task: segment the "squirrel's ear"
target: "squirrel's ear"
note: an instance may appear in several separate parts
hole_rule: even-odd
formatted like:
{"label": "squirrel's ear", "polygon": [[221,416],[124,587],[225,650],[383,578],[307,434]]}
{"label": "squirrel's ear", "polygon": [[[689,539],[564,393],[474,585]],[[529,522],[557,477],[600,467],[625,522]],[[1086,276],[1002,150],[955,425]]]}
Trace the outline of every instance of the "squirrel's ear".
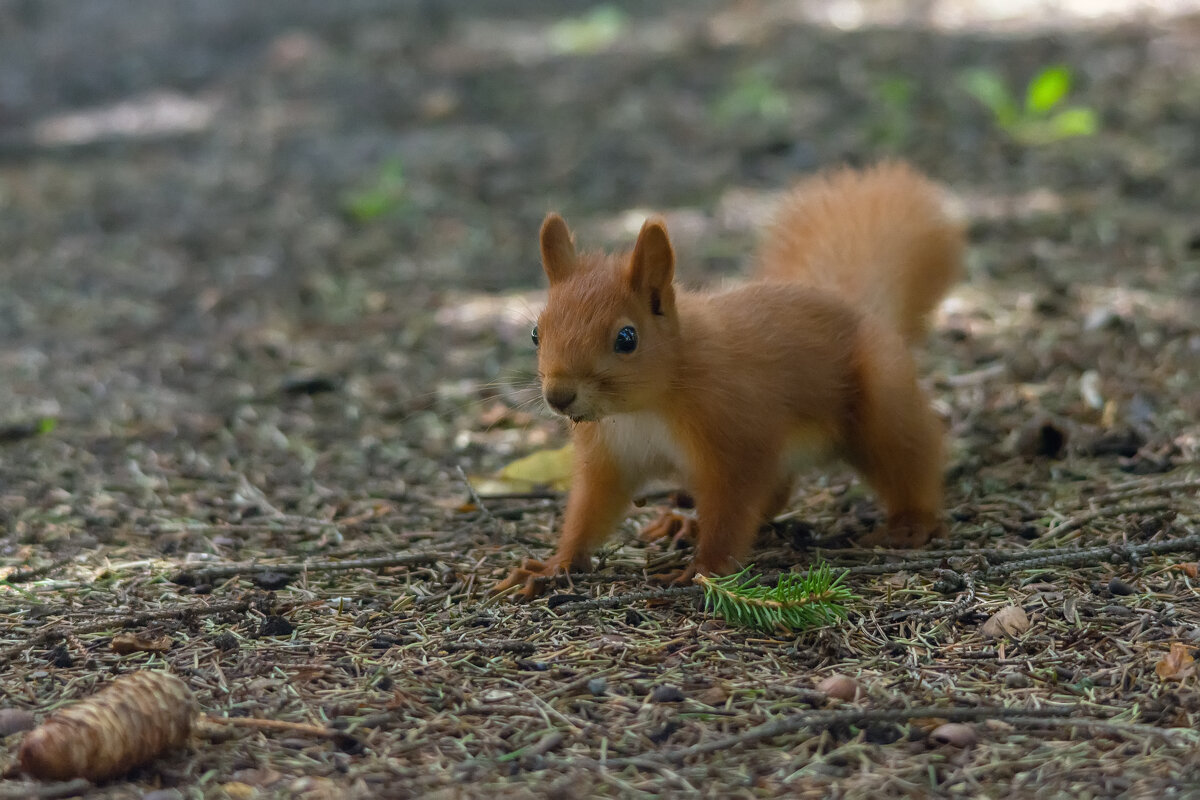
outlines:
{"label": "squirrel's ear", "polygon": [[653,314],[663,314],[663,306],[669,302],[673,295],[671,288],[674,271],[674,253],[664,223],[657,219],[649,219],[644,223],[635,245],[631,258],[628,273],[629,286],[636,291],[647,291],[651,297]]}
{"label": "squirrel's ear", "polygon": [[555,213],[549,213],[543,222],[540,233],[540,246],[544,270],[552,285],[566,278],[575,267],[576,253],[568,227],[562,217]]}

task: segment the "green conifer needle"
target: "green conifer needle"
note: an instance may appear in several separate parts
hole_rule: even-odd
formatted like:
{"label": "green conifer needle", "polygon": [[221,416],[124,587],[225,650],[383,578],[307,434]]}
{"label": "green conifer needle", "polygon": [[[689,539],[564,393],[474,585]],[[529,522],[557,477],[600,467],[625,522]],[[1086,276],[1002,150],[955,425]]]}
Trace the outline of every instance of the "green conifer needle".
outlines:
{"label": "green conifer needle", "polygon": [[750,575],[752,564],[734,574],[723,577],[698,576],[696,580],[704,588],[706,607],[735,625],[755,628],[769,632],[780,630],[798,631],[832,623],[845,618],[848,613],[843,604],[857,599],[841,582],[846,573],[835,576],[828,564],[822,563],[811,568],[805,574],[783,573],[775,586],[763,586],[758,575]]}

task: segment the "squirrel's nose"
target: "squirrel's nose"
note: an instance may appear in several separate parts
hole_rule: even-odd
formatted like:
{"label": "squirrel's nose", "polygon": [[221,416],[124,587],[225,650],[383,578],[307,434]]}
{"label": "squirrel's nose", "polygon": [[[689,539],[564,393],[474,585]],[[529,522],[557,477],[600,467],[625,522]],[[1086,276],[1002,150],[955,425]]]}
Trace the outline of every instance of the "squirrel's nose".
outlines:
{"label": "squirrel's nose", "polygon": [[577,397],[577,393],[574,388],[568,387],[551,387],[544,390],[544,396],[547,403],[558,412],[563,413],[568,409]]}

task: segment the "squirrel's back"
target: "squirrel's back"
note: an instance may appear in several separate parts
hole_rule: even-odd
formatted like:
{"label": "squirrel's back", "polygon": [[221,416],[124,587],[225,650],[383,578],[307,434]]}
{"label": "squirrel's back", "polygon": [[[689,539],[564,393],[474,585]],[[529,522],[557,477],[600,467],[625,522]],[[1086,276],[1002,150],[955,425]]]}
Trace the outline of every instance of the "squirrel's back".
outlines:
{"label": "squirrel's back", "polygon": [[758,254],[758,276],[765,279],[794,281],[830,291],[861,312],[885,315],[909,343],[925,332],[927,316],[961,274],[964,245],[963,225],[949,214],[942,190],[903,162],[888,162],[860,171],[847,168],[826,172],[801,182],[783,200]]}

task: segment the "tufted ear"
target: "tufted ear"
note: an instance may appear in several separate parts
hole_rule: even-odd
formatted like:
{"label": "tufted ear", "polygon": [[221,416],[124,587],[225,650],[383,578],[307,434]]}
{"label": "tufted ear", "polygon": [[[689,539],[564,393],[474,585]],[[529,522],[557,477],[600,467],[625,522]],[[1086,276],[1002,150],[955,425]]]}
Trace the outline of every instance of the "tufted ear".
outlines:
{"label": "tufted ear", "polygon": [[540,243],[543,267],[549,280],[552,285],[565,279],[574,269],[576,262],[576,253],[570,232],[563,218],[555,213],[549,213],[543,222],[540,233]]}
{"label": "tufted ear", "polygon": [[657,219],[648,219],[642,227],[630,259],[627,276],[630,289],[648,296],[653,314],[664,314],[673,304],[673,292],[672,285],[675,263],[673,250],[664,223]]}

